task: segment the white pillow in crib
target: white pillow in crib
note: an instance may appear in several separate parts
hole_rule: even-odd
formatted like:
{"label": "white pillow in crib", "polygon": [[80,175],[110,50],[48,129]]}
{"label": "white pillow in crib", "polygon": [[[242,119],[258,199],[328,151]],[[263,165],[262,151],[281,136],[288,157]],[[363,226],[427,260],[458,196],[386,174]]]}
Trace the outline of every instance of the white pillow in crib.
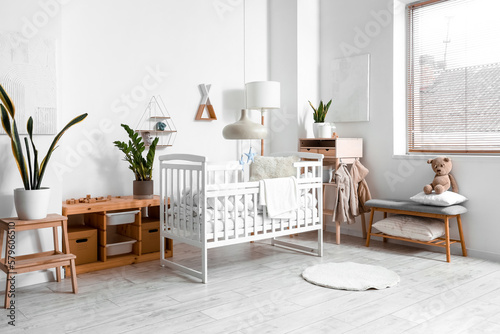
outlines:
{"label": "white pillow in crib", "polygon": [[293,163],[297,162],[301,159],[297,156],[281,157],[255,156],[254,161],[250,166],[250,181],[258,181],[263,179],[278,178],[288,177],[292,176],[296,176],[296,169],[293,165]]}
{"label": "white pillow in crib", "polygon": [[443,220],[434,218],[420,217],[405,215],[394,215],[374,223],[372,226],[381,232],[393,236],[402,237],[422,241],[429,241],[442,236],[445,234],[445,229]]}

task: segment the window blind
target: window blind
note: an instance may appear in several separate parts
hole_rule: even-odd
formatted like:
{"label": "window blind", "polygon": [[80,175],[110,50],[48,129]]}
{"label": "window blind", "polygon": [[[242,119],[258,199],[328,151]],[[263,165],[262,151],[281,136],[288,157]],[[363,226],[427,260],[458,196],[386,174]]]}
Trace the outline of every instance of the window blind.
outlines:
{"label": "window blind", "polygon": [[500,153],[500,21],[497,16],[500,9],[500,0],[430,0],[407,6],[408,22],[407,106],[408,120],[407,127],[409,152],[478,153]]}

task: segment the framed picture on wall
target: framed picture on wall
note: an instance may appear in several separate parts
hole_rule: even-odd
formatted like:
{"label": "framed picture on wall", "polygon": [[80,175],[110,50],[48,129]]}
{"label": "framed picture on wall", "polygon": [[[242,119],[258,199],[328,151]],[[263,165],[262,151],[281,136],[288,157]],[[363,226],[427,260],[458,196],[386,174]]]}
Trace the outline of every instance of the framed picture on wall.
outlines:
{"label": "framed picture on wall", "polygon": [[331,60],[331,94],[333,101],[331,108],[332,122],[350,122],[369,121],[369,84],[370,58],[369,54],[361,55]]}

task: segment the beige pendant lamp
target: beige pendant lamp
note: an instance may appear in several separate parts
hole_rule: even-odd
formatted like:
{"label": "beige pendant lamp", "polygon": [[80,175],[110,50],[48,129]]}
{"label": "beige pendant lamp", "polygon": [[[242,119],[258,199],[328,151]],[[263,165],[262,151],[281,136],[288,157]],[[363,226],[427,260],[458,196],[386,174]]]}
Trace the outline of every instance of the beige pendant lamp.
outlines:
{"label": "beige pendant lamp", "polygon": [[228,125],[224,127],[223,132],[223,137],[226,139],[264,139],[267,134],[267,129],[263,125],[253,122],[248,116],[249,110],[245,109],[241,109],[241,116],[240,120],[234,123]]}
{"label": "beige pendant lamp", "polygon": [[[264,152],[263,140],[267,134],[267,129],[264,125],[264,111],[270,109],[275,109],[280,108],[280,83],[272,81],[258,81],[247,83],[245,91],[247,109],[242,109],[240,120],[232,124],[226,126],[223,130],[223,135],[225,139],[261,139],[261,156]],[[259,110],[261,113],[261,117],[262,123],[260,124],[254,122],[249,118],[248,114],[252,110]]]}

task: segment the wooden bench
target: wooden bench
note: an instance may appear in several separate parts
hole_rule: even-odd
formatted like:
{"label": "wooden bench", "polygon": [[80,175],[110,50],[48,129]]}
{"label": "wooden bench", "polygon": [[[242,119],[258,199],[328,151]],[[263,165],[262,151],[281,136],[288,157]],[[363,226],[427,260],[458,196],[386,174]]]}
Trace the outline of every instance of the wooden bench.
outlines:
{"label": "wooden bench", "polygon": [[[371,208],[370,218],[369,223],[367,236],[366,247],[369,247],[371,236],[383,237],[385,242],[387,238],[434,246],[441,247],[446,249],[446,258],[448,263],[451,260],[450,245],[456,243],[461,243],[463,257],[467,257],[467,252],[463,235],[461,220],[461,214],[466,213],[467,209],[460,205],[444,206],[434,206],[419,204],[412,201],[405,201],[387,200],[373,199],[366,202],[365,205]],[[421,217],[427,217],[441,219],[444,221],[445,233],[444,237],[440,237],[429,241],[423,241],[389,235],[381,232],[373,233],[372,228],[375,211],[383,212],[385,219],[388,213],[409,215]],[[455,218],[457,222],[460,239],[458,240],[450,238],[449,229],[449,222],[450,218]]]}

